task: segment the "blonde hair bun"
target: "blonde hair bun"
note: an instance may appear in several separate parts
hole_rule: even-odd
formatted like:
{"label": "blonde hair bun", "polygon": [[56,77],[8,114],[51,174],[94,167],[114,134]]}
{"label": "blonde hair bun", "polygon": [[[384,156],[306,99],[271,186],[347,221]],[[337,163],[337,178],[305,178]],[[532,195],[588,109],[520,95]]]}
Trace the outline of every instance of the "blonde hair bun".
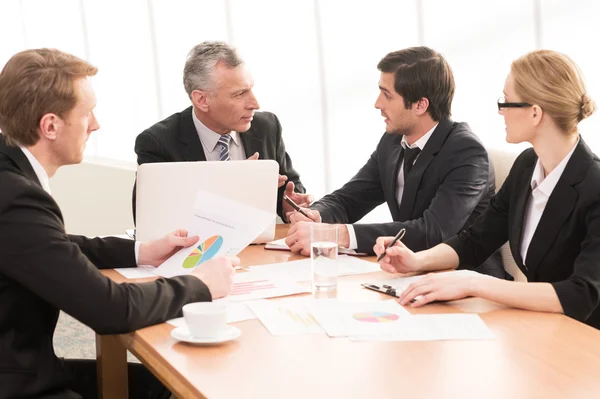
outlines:
{"label": "blonde hair bun", "polygon": [[580,121],[590,116],[595,112],[597,107],[596,106],[595,102],[586,94],[585,93],[582,97],[582,104],[580,114]]}

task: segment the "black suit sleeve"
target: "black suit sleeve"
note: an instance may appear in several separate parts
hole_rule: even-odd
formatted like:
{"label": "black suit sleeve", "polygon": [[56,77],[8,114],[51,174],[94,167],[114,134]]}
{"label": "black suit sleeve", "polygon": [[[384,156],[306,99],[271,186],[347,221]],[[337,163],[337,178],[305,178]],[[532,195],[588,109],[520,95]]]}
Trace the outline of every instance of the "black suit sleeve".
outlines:
{"label": "black suit sleeve", "polygon": [[471,140],[469,145],[463,140],[458,140],[453,143],[446,144],[448,154],[452,154],[447,163],[447,171],[429,206],[420,218],[407,221],[377,224],[354,224],[358,245],[358,251],[372,253],[372,249],[378,236],[394,236],[402,228],[406,228],[406,234],[402,240],[412,251],[418,251],[430,248],[449,238],[462,228],[488,189],[489,169],[489,161],[487,152],[479,142]]}
{"label": "black suit sleeve", "polygon": [[323,222],[332,223],[353,223],[358,221],[377,206],[384,202],[384,194],[381,185],[378,162],[378,148],[372,154],[367,162],[351,180],[342,187],[332,193],[325,196],[310,207],[320,212]]}
{"label": "black suit sleeve", "polygon": [[[206,285],[194,276],[185,276],[139,284],[117,284],[101,274],[76,244],[77,238],[70,239],[65,233],[58,209],[50,197],[38,188],[23,185],[5,178],[0,181],[3,187],[15,187],[8,195],[4,194],[0,207],[0,244],[3,256],[0,266],[0,272],[51,305],[66,312],[101,334],[114,334],[130,332],[143,327],[159,323],[180,315],[182,306],[190,302],[211,301],[211,295]],[[88,240],[83,245],[84,251],[103,267],[113,260],[131,262],[131,243],[117,243],[117,253],[114,258],[106,257],[112,241]],[[125,257],[119,252],[130,251]],[[124,266],[115,263],[113,267]]]}
{"label": "black suit sleeve", "polygon": [[[276,115],[268,113],[264,114],[272,117],[274,121],[275,143],[275,159],[279,165],[279,174],[287,176],[289,182],[293,182],[295,186],[294,192],[303,193],[306,192],[305,188],[300,179],[299,173],[293,167],[291,158],[286,150],[282,135],[282,128],[279,120]],[[277,210],[278,215],[285,221],[285,215],[283,215],[282,202],[283,196],[287,182],[286,184],[278,189]]]}
{"label": "black suit sleeve", "polygon": [[[145,163],[168,162],[170,161],[164,153],[164,149],[152,135],[149,131],[144,131],[136,138],[135,147],[135,151],[137,155],[137,162],[139,166]],[[135,181],[132,193],[132,210],[134,225],[136,221],[136,190],[137,180]]]}
{"label": "black suit sleeve", "polygon": [[468,228],[460,232],[445,242],[454,249],[459,257],[460,268],[475,268],[482,264],[508,240],[510,200],[513,191],[516,178],[521,173],[522,169],[517,164],[519,160],[517,159],[502,186],[496,195],[491,199],[488,207],[480,217]]}
{"label": "black suit sleeve", "polygon": [[80,249],[86,258],[99,269],[109,269],[117,267],[136,267],[135,252],[135,241],[127,239],[123,239],[115,237],[99,238],[90,238],[78,235],[68,235],[69,240],[79,246]]}
{"label": "black suit sleeve", "polygon": [[166,162],[173,161],[164,153],[165,149],[149,131],[145,131],[138,135],[135,142],[135,151],[137,155],[137,162],[139,166],[145,163]]}
{"label": "black suit sleeve", "polygon": [[581,251],[575,260],[573,274],[566,280],[552,283],[563,309],[564,313],[568,316],[580,321],[586,321],[593,312],[597,310],[600,303],[600,268],[598,263],[600,258],[600,202],[596,202],[586,213],[585,218],[586,232],[585,238],[581,245]]}

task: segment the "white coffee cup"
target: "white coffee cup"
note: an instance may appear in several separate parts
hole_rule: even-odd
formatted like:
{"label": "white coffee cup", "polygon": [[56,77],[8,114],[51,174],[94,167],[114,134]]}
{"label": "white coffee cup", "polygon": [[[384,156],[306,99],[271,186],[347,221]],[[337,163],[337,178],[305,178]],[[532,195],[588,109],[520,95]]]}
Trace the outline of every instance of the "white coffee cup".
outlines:
{"label": "white coffee cup", "polygon": [[206,302],[197,302],[184,305],[182,309],[185,320],[192,335],[197,338],[212,338],[217,337],[225,331],[227,318],[227,308],[224,303]]}

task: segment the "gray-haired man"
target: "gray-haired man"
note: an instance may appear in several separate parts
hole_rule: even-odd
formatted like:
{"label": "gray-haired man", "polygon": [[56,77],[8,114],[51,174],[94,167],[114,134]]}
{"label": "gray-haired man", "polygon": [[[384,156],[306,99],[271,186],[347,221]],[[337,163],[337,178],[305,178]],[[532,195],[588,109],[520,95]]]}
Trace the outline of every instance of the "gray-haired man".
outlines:
{"label": "gray-haired man", "polygon": [[[267,112],[257,112],[259,104],[252,90],[254,82],[244,63],[233,48],[222,42],[203,42],[192,49],[188,55],[184,70],[183,83],[192,105],[180,113],[176,113],[148,128],[137,137],[135,147],[139,164],[154,162],[213,161],[256,159],[273,159],[279,163],[278,214],[282,217],[293,209],[282,200],[284,193],[300,206],[308,206],[313,199],[307,194],[298,174],[294,169],[282,139],[280,122],[274,114]],[[135,187],[133,197],[133,209],[135,218]]]}

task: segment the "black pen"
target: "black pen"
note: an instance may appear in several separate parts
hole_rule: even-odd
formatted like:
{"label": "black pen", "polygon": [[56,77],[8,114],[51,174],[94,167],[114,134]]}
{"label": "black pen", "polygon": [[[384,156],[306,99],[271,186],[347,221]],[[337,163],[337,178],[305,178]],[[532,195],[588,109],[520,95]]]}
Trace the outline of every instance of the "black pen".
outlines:
{"label": "black pen", "polygon": [[[371,290],[379,292],[383,294],[389,295],[394,297],[399,298],[402,291],[401,289],[397,289],[389,285],[382,285],[381,287],[377,285],[373,284],[360,284],[364,287]],[[410,303],[414,303],[418,297],[411,300]]]}
{"label": "black pen", "polygon": [[284,194],[283,198],[293,209],[309,219],[312,220],[312,218],[295,203],[295,202],[285,195]]}
{"label": "black pen", "polygon": [[406,228],[402,228],[397,234],[394,238],[385,249],[383,253],[378,257],[377,262],[381,261],[384,257],[386,254],[387,249],[392,247],[396,242],[402,239],[406,232]]}
{"label": "black pen", "polygon": [[396,289],[388,285],[378,286],[374,284],[360,284],[364,287],[368,289],[372,290],[388,295],[395,297],[399,297],[398,292],[397,294]]}

